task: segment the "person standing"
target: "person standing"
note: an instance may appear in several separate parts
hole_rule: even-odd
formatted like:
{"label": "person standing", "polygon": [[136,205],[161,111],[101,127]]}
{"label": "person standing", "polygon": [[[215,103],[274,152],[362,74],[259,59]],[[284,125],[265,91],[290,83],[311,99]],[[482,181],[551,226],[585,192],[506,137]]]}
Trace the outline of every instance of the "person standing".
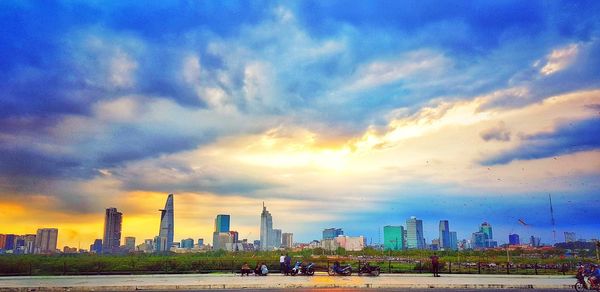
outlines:
{"label": "person standing", "polygon": [[289,275],[290,270],[291,266],[291,258],[287,253],[284,258],[285,271],[285,275]]}
{"label": "person standing", "polygon": [[439,272],[439,258],[434,251],[434,254],[430,257],[431,261],[432,271],[434,277],[440,277]]}
{"label": "person standing", "polygon": [[285,264],[285,255],[283,254],[282,253],[279,260],[280,264],[280,271],[282,274],[286,273]]}

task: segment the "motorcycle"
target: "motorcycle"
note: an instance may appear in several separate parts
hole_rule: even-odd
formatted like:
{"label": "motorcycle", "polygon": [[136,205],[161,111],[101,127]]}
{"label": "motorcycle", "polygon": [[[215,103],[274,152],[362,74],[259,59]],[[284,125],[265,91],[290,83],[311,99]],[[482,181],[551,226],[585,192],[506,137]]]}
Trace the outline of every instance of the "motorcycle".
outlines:
{"label": "motorcycle", "polygon": [[304,265],[299,261],[297,261],[294,266],[290,271],[290,274],[293,276],[300,274],[310,276],[314,275],[315,270],[314,269],[314,264],[312,263],[307,264],[309,265]]}
{"label": "motorcycle", "polygon": [[589,271],[586,270],[584,266],[579,266],[578,270],[576,275],[577,281],[574,286],[575,290],[579,292],[587,290],[595,290],[600,292],[600,284],[598,284],[592,285],[592,284],[589,279]]}
{"label": "motorcycle", "polygon": [[314,275],[315,271],[315,265],[312,263],[307,264],[309,265],[301,265],[301,269],[300,270],[303,275],[311,276]]}
{"label": "motorcycle", "polygon": [[365,264],[359,267],[358,274],[360,275],[365,274],[375,276],[379,276],[380,272],[380,267],[378,266],[372,266],[368,263],[365,263]]}
{"label": "motorcycle", "polygon": [[328,274],[331,276],[340,275],[346,276],[350,276],[352,273],[352,269],[350,265],[341,266],[338,262],[335,262],[333,266],[328,270]]}

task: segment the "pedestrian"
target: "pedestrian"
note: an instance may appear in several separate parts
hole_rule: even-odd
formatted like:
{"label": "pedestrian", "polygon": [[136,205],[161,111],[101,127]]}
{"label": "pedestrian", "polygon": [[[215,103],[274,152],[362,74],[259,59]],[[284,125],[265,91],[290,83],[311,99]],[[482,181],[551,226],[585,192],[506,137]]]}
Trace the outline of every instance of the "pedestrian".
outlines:
{"label": "pedestrian", "polygon": [[285,275],[289,275],[291,267],[291,258],[287,253],[284,258],[285,271]]}
{"label": "pedestrian", "polygon": [[251,270],[248,264],[246,263],[248,262],[244,262],[244,263],[241,268],[241,276],[245,276],[243,275],[246,274],[246,276],[250,276],[249,275],[251,271]]}
{"label": "pedestrian", "polygon": [[435,277],[440,277],[439,272],[439,258],[434,251],[434,254],[430,257],[431,261],[432,270],[434,278]]}
{"label": "pedestrian", "polygon": [[285,255],[283,254],[282,253],[279,260],[280,264],[280,271],[282,274],[286,273],[285,264]]}

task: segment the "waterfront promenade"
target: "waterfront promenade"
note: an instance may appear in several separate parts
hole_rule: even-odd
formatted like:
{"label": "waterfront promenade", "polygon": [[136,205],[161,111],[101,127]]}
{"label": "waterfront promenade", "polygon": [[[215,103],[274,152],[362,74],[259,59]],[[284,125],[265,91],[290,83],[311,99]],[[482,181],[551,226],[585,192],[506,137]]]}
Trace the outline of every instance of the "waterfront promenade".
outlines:
{"label": "waterfront promenade", "polygon": [[221,289],[314,288],[427,288],[450,289],[571,289],[575,279],[571,276],[541,276],[507,275],[463,275],[453,274],[435,278],[427,274],[384,274],[378,277],[356,276],[343,277],[339,276],[332,277],[325,274],[318,274],[312,277],[298,276],[293,277],[275,274],[264,277],[243,277],[231,274],[159,274],[153,275],[78,276],[36,276],[14,277],[0,277],[0,291],[123,291],[146,290],[188,290]]}

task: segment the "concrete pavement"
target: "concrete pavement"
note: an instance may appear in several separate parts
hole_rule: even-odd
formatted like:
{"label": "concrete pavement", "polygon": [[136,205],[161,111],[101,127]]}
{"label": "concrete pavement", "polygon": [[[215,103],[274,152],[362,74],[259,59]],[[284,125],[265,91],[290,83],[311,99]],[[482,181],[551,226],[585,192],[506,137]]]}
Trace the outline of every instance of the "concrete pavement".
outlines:
{"label": "concrete pavement", "polygon": [[571,276],[537,276],[515,275],[461,275],[453,274],[435,278],[427,274],[383,274],[379,277],[357,276],[329,276],[325,274],[318,274],[312,277],[302,276],[284,276],[277,274],[261,277],[250,276],[246,277],[230,274],[160,274],[156,275],[146,275],[52,276],[0,277],[0,291],[122,291],[145,290],[191,290],[214,289],[266,289],[273,288],[277,289],[290,288],[427,288],[450,289],[571,289],[576,279]]}

